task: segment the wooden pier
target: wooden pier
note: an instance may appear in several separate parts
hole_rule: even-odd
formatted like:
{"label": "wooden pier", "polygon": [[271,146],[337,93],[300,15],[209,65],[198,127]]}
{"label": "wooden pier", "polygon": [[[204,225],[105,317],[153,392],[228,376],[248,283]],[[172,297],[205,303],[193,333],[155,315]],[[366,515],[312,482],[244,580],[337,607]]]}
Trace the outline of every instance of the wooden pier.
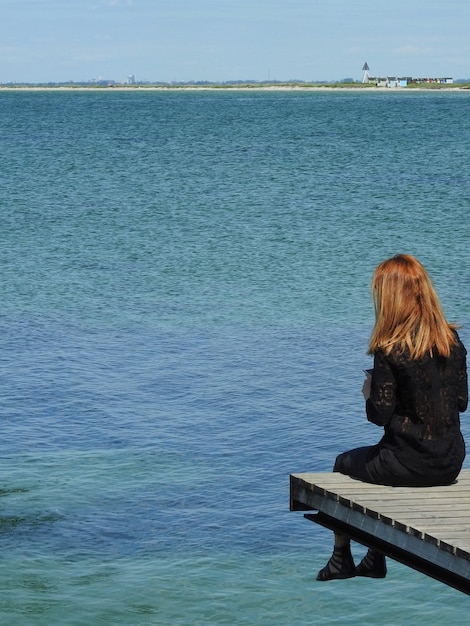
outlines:
{"label": "wooden pier", "polygon": [[342,532],[366,546],[375,548],[394,559],[465,593],[470,595],[470,470],[462,470],[456,482],[446,487],[413,488],[393,487],[365,483],[338,473],[310,473],[292,474],[290,478],[290,510],[295,511],[316,510],[316,514],[305,514],[306,518],[330,529]]}

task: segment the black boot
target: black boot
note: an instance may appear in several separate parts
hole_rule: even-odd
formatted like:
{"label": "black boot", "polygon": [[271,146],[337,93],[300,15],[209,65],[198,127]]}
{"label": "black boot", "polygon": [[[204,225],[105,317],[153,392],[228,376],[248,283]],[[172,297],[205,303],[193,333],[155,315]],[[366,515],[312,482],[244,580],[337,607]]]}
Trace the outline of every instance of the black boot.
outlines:
{"label": "black boot", "polygon": [[355,570],[356,577],[357,576],[376,578],[385,578],[387,571],[385,556],[382,554],[371,549],[369,549],[367,553]]}
{"label": "black boot", "polygon": [[324,581],[336,579],[347,579],[355,576],[355,566],[351,552],[350,546],[349,544],[343,547],[334,548],[333,554],[325,567],[318,573],[317,578],[318,581]]}

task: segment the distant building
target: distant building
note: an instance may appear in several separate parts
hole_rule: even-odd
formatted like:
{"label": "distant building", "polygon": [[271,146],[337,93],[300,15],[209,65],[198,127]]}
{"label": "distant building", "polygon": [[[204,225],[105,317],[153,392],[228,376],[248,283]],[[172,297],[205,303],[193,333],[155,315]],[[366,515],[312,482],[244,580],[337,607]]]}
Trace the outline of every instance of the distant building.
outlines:
{"label": "distant building", "polygon": [[396,88],[401,87],[406,87],[411,81],[412,83],[412,78],[408,77],[392,77],[388,76],[386,77],[370,77],[369,83],[374,83],[378,87]]}
{"label": "distant building", "polygon": [[129,75],[128,78],[127,83],[130,85],[134,85],[136,83],[135,76],[136,75]]}
{"label": "distant building", "polygon": [[432,78],[428,77],[424,78],[402,77],[392,76],[381,77],[369,76],[367,82],[370,84],[374,84],[378,87],[396,88],[405,87],[411,84],[453,84],[453,78],[448,77],[442,78]]}
{"label": "distant building", "polygon": [[427,83],[448,84],[453,84],[454,80],[454,79],[449,77],[445,77],[443,78],[413,78],[411,82],[416,83],[414,84]]}
{"label": "distant building", "polygon": [[365,62],[362,69],[363,73],[363,76],[362,83],[368,83],[370,78],[369,73],[370,69],[367,62]]}

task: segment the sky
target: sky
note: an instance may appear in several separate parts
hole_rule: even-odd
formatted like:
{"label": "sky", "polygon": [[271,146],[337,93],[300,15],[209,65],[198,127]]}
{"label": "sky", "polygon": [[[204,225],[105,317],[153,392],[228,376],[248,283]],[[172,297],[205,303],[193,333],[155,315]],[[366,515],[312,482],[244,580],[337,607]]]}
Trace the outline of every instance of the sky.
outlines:
{"label": "sky", "polygon": [[470,0],[0,0],[0,83],[19,82],[52,82],[106,80],[124,81],[132,74],[137,81],[164,82],[253,80],[260,81],[279,80],[332,81],[350,78],[361,81],[363,64],[367,62],[372,76],[451,77],[455,79],[470,77]]}

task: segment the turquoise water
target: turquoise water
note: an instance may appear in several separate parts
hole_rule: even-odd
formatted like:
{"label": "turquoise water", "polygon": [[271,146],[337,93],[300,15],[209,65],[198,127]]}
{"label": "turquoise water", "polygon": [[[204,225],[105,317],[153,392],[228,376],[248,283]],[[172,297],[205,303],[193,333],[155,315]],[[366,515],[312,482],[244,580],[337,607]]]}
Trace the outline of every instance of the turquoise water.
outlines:
{"label": "turquoise water", "polygon": [[[0,573],[0,623],[16,625],[231,625],[302,626],[310,624],[466,624],[470,602],[466,596],[391,561],[385,581],[354,580],[320,585],[314,578],[330,554],[331,534],[289,511],[289,472],[329,470],[338,451],[379,440],[380,430],[365,421],[361,390],[367,342],[373,320],[368,284],[377,262],[401,250],[419,256],[433,277],[448,318],[464,324],[460,336],[470,346],[469,261],[470,93],[132,92],[0,92],[0,315],[2,415],[0,446],[0,535],[3,563]],[[470,427],[464,414],[463,431],[469,442]]]}

